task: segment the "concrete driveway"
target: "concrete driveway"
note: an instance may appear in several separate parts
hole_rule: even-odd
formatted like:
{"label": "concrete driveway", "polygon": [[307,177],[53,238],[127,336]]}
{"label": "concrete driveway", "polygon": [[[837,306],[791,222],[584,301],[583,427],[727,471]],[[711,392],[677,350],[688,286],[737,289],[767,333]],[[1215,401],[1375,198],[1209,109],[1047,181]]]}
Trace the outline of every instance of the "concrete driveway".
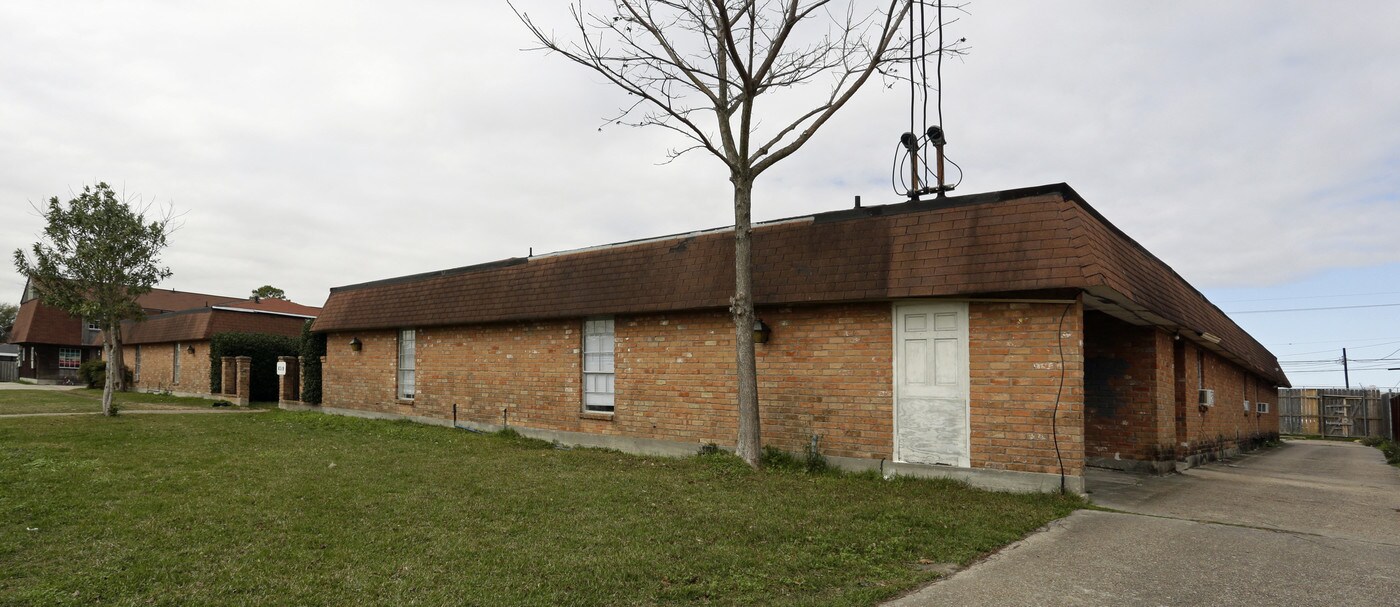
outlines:
{"label": "concrete driveway", "polygon": [[1400,470],[1385,464],[1378,450],[1353,443],[1322,441],[1290,441],[1282,448],[1161,478],[1093,470],[1087,480],[1094,503],[1122,512],[1080,511],[979,563],[888,605],[903,607],[945,605],[1400,605]]}

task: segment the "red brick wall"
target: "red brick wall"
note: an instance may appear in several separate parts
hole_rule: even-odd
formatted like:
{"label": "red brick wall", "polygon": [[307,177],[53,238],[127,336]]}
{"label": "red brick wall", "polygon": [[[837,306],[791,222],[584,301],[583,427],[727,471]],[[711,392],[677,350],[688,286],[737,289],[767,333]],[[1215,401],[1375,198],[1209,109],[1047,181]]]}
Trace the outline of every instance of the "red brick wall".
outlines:
{"label": "red brick wall", "polygon": [[[1193,343],[1185,342],[1182,346],[1184,350],[1184,368],[1178,371],[1184,379],[1185,392],[1177,446],[1179,455],[1189,455],[1238,446],[1239,441],[1263,434],[1278,433],[1277,386],[1251,374],[1212,351],[1200,347]],[[1215,390],[1216,406],[1202,410],[1197,404],[1197,386]],[[1254,413],[1255,403],[1262,399],[1270,404],[1270,411],[1266,414]],[[1203,358],[1204,380],[1199,382],[1197,358],[1198,352]],[[1243,402],[1246,398],[1251,402],[1250,412],[1244,412]]]}
{"label": "red brick wall", "polygon": [[[736,435],[732,324],[728,315],[719,311],[616,317],[616,411],[611,418],[581,413],[580,319],[420,329],[417,334],[417,396],[411,404],[395,400],[397,331],[338,333],[329,335],[323,404],[334,407],[449,419],[456,402],[459,420],[500,425],[504,409],[512,425],[550,430],[622,435],[679,442],[732,444]],[[815,433],[825,455],[878,459],[892,456],[893,429],[891,303],[874,303],[761,309],[758,315],[773,327],[772,340],[757,349],[764,444],[799,453]],[[972,466],[983,468],[1058,473],[1049,423],[1060,379],[1058,326],[1066,305],[972,303],[970,313]],[[1061,448],[1068,474],[1082,470],[1082,369],[1079,363],[1081,336],[1079,307],[1073,305],[1064,319],[1062,343],[1068,365],[1059,410]],[[361,340],[361,352],[350,350],[351,337]]]}
{"label": "red brick wall", "polygon": [[1174,394],[1170,336],[1155,327],[1135,326],[1102,313],[1086,312],[1085,351],[1086,457],[1096,458],[1152,461],[1173,459],[1171,447],[1174,440]]}
{"label": "red brick wall", "polygon": [[[209,341],[194,341],[179,343],[180,375],[178,383],[173,376],[173,357],[174,343],[141,344],[141,373],[133,383],[133,388],[140,390],[166,390],[177,392],[208,394],[210,389]],[[136,367],[136,345],[123,345],[123,362],[135,372]],[[192,355],[188,350],[191,346],[196,350]]]}
{"label": "red brick wall", "polygon": [[[1061,458],[1065,473],[1076,477],[1082,473],[1084,447],[1083,424],[1082,309],[1079,304],[975,303],[970,306],[970,327],[972,466],[976,467],[1059,474]],[[1059,419],[1052,434],[1052,417]],[[1061,457],[1056,456],[1056,433]]]}

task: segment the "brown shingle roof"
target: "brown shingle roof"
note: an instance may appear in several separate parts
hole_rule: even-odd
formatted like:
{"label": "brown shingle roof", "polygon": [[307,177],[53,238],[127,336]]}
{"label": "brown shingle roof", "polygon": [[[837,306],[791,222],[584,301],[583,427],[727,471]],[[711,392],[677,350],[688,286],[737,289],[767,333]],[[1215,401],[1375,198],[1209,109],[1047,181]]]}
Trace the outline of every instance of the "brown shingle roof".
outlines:
{"label": "brown shingle roof", "polygon": [[83,328],[81,320],[61,310],[43,305],[35,298],[20,304],[9,340],[13,343],[25,343],[82,346]]}
{"label": "brown shingle roof", "polygon": [[178,291],[171,289],[153,289],[152,291],[137,298],[138,303],[150,314],[193,309],[226,304],[233,302],[244,301],[242,298]]}
{"label": "brown shingle roof", "polygon": [[148,317],[144,321],[123,323],[123,342],[130,345],[155,343],[201,341],[210,339],[215,334],[228,332],[261,333],[294,337],[299,336],[306,319],[279,313],[206,308],[162,314]]}
{"label": "brown shingle roof", "polygon": [[222,303],[216,305],[220,307],[228,307],[270,312],[314,317],[319,314],[321,308],[299,304],[285,300],[267,298],[256,301],[245,299]]}
{"label": "brown shingle roof", "polygon": [[[227,318],[240,319],[223,322],[223,326],[210,326],[207,313],[210,307],[217,306],[263,312],[315,317],[321,309],[284,300],[266,299],[254,303],[251,299],[163,289],[156,289],[136,299],[139,304],[153,319],[175,312],[206,312],[205,320],[198,320],[198,314],[183,317],[179,320],[162,320],[159,326],[146,329],[139,323],[124,323],[123,338],[127,343],[146,343],[207,339],[214,332],[235,331],[266,332],[297,336],[305,319],[285,317],[281,320],[253,320],[238,312]],[[10,338],[12,342],[63,345],[101,345],[100,332],[86,332],[80,319],[58,309],[44,305],[36,298],[22,303]],[[131,342],[133,331],[145,342]],[[289,332],[287,326],[295,326],[296,330]],[[267,331],[259,331],[259,327],[268,327]]]}
{"label": "brown shingle roof", "polygon": [[[764,305],[1081,290],[1094,295],[1085,305],[1147,310],[1156,318],[1142,321],[1173,325],[1221,336],[1221,349],[1257,373],[1286,385],[1274,357],[1171,269],[1109,223],[1064,183],[1020,190],[848,210],[762,224],[754,229],[754,278],[756,303]],[[419,327],[606,314],[641,313],[725,307],[733,288],[733,230],[717,230],[454,269],[333,289],[314,327],[318,331]]]}

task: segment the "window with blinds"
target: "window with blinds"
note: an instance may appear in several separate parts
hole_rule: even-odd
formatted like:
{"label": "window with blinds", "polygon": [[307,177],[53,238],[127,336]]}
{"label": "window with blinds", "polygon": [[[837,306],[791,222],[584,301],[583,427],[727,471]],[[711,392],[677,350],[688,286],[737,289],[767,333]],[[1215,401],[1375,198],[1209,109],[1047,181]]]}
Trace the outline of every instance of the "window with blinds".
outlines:
{"label": "window with blinds", "polygon": [[583,408],[585,412],[598,413],[614,413],[615,376],[614,372],[615,352],[614,322],[612,318],[585,320],[583,335]]}
{"label": "window with blinds", "polygon": [[416,386],[415,365],[416,331],[412,329],[400,330],[398,348],[398,364],[397,368],[398,390],[398,398],[404,400],[411,400],[415,399]]}

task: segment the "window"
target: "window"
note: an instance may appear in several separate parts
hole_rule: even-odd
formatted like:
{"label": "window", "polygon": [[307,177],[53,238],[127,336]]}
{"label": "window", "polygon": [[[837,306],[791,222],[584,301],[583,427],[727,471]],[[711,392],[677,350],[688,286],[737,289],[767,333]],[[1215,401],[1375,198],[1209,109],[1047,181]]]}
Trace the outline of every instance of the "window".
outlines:
{"label": "window", "polygon": [[400,330],[399,338],[398,361],[398,398],[404,400],[411,400],[415,399],[416,384],[415,367],[416,331],[412,329]]}
{"label": "window", "polygon": [[91,321],[87,321],[86,325],[88,330],[93,332],[100,331],[101,329],[97,322]]}
{"label": "window", "polygon": [[59,348],[59,369],[78,369],[81,363],[81,350],[74,348]]}
{"label": "window", "polygon": [[585,412],[600,413],[614,413],[615,376],[614,372],[615,350],[614,319],[609,318],[604,319],[591,319],[584,322],[583,372],[584,388],[584,398],[583,407]]}
{"label": "window", "polygon": [[32,371],[35,367],[36,351],[36,347],[31,347],[30,350],[30,359],[29,357],[30,368]]}
{"label": "window", "polygon": [[180,345],[178,342],[173,345],[172,356],[172,384],[179,384],[180,378]]}
{"label": "window", "polygon": [[1262,414],[1269,413],[1269,403],[1259,402],[1256,407],[1256,412]]}
{"label": "window", "polygon": [[142,357],[142,350],[141,345],[135,345],[134,362],[133,381],[138,382],[140,381]]}

